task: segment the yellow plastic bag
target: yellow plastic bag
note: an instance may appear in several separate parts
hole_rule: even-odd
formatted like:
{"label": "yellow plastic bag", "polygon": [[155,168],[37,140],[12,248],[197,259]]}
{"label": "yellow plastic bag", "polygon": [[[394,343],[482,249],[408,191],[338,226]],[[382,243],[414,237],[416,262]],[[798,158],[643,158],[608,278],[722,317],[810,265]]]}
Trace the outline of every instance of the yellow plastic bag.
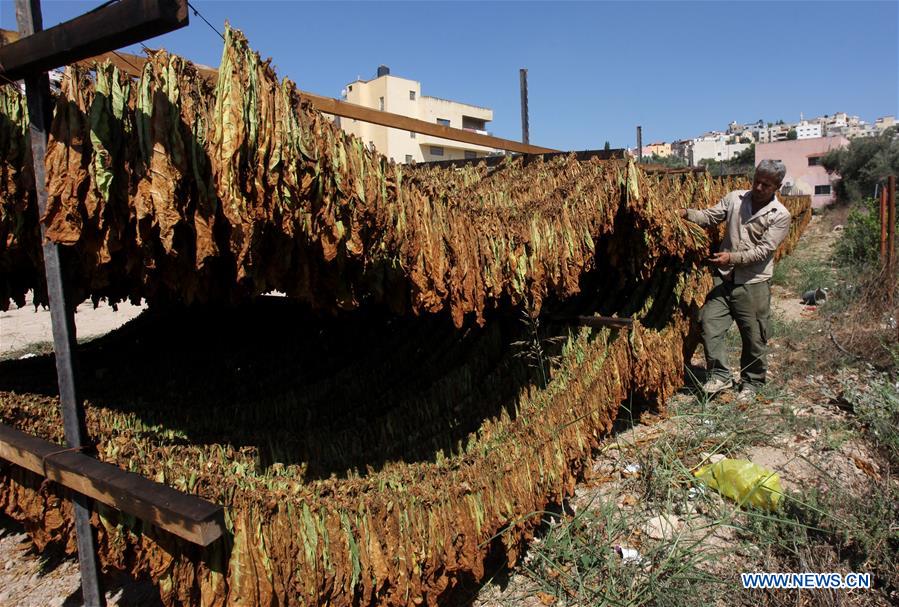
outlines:
{"label": "yellow plastic bag", "polygon": [[696,470],[694,474],[700,481],[742,505],[748,504],[760,508],[772,510],[778,507],[783,494],[779,477],[775,472],[748,460],[726,458]]}

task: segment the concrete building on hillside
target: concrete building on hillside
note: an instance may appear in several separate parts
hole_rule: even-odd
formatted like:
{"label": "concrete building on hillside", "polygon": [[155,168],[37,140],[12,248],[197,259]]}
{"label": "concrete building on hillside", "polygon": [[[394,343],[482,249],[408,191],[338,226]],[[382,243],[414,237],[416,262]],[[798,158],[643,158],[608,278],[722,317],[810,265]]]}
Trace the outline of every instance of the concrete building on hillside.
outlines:
{"label": "concrete building on hillside", "polygon": [[689,163],[690,153],[693,143],[689,138],[685,140],[678,140],[671,143],[671,149],[672,155],[677,157]]}
{"label": "concrete building on hillside", "polygon": [[643,146],[643,157],[649,157],[654,154],[660,157],[669,157],[672,153],[672,149],[671,144],[663,142],[656,142]]}
{"label": "concrete building on hillside", "polygon": [[801,122],[794,127],[797,133],[797,139],[801,140],[804,139],[808,139],[819,138],[823,136],[823,129],[820,123],[802,120]]}
{"label": "concrete building on hillside", "polygon": [[878,135],[888,128],[897,126],[896,120],[894,116],[885,116],[876,119],[874,125],[874,129]]}
{"label": "concrete building on hillside", "polygon": [[722,161],[729,160],[736,156],[745,149],[749,148],[751,144],[741,143],[729,143],[732,137],[722,134],[710,134],[693,140],[692,144],[687,151],[688,156],[687,160],[691,166],[698,166],[701,160],[711,160]]}
{"label": "concrete building on hillside", "polygon": [[788,140],[789,132],[793,125],[785,124],[780,124],[758,129],[758,143],[765,143]]}
{"label": "concrete building on hillside", "polygon": [[782,191],[787,194],[807,194],[812,196],[812,207],[819,208],[828,205],[836,200],[832,181],[839,176],[830,176],[820,163],[821,158],[828,152],[848,145],[848,139],[842,136],[772,142],[757,144],[755,150],[755,165],[764,159],[779,160],[785,164],[787,170]]}
{"label": "concrete building on hillside", "polygon": [[[487,123],[493,120],[493,111],[488,108],[422,95],[420,82],[391,75],[387,67],[380,65],[376,78],[369,80],[357,80],[347,85],[344,92],[345,100],[348,102],[421,120],[487,135]],[[340,125],[345,131],[361,138],[365,144],[373,146],[381,153],[399,163],[463,159],[483,157],[495,152],[493,148],[464,143],[392,128],[347,118],[341,118]]]}

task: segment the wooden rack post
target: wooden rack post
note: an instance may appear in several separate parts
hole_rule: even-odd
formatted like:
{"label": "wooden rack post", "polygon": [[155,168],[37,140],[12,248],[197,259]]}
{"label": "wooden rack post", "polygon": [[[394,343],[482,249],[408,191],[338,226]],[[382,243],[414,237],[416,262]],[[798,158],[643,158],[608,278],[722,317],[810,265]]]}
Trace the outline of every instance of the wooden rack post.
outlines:
{"label": "wooden rack post", "polygon": [[[52,110],[47,70],[101,52],[113,49],[187,25],[187,0],[125,0],[107,5],[47,30],[43,30],[40,0],[16,0],[16,14],[20,37],[18,41],[0,48],[0,72],[6,80],[24,79],[39,217],[45,213],[47,204],[45,157]],[[74,307],[67,302],[60,247],[47,239],[44,225],[39,221],[43,243],[42,248],[51,318],[59,390],[65,437],[70,449],[81,450],[90,448],[86,430],[83,405],[77,390],[74,355],[76,346]],[[106,602],[100,578],[94,531],[90,524],[91,500],[85,493],[75,493],[72,498],[84,605],[88,607],[104,607]]]}

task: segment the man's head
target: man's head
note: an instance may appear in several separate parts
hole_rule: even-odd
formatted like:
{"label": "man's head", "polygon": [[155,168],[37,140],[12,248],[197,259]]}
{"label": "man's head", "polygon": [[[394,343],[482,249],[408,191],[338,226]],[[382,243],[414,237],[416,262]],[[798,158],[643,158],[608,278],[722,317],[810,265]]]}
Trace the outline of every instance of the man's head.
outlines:
{"label": "man's head", "polygon": [[765,159],[759,163],[756,169],[751,191],[753,202],[757,205],[761,205],[766,204],[772,200],[776,192],[780,187],[786,174],[786,170],[785,166],[781,161]]}

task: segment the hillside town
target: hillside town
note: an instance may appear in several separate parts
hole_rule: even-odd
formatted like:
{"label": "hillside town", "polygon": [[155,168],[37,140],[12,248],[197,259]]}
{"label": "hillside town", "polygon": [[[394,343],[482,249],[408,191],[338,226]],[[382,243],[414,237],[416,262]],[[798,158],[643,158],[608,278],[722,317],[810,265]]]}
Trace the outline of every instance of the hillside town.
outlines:
{"label": "hillside town", "polygon": [[[833,183],[839,176],[828,172],[821,164],[822,158],[832,150],[845,147],[854,138],[878,136],[897,123],[894,115],[881,116],[871,124],[857,116],[839,112],[834,114],[807,119],[801,115],[797,123],[788,123],[781,120],[773,123],[760,120],[749,124],[732,121],[724,131],[712,130],[697,137],[667,142],[652,142],[647,145],[628,149],[629,154],[648,162],[659,161],[693,167],[732,162],[745,159],[733,172],[744,172],[745,165],[754,165],[764,158],[779,160],[785,164],[787,172],[781,191],[785,194],[812,196],[812,208],[820,208],[836,201]],[[726,168],[718,173],[728,173]]]}
{"label": "hillside town", "polygon": [[[691,166],[698,166],[704,160],[726,161],[734,158],[752,145],[826,138],[840,138],[847,140],[858,137],[877,136],[887,129],[896,125],[896,116],[889,115],[877,118],[872,124],[856,116],[838,112],[833,114],[807,119],[800,114],[800,120],[794,124],[779,120],[774,123],[761,120],[751,123],[739,123],[733,120],[724,131],[713,130],[696,137],[667,142],[654,142],[642,146],[642,156],[677,157]],[[629,151],[636,156],[641,153],[634,148]]]}

